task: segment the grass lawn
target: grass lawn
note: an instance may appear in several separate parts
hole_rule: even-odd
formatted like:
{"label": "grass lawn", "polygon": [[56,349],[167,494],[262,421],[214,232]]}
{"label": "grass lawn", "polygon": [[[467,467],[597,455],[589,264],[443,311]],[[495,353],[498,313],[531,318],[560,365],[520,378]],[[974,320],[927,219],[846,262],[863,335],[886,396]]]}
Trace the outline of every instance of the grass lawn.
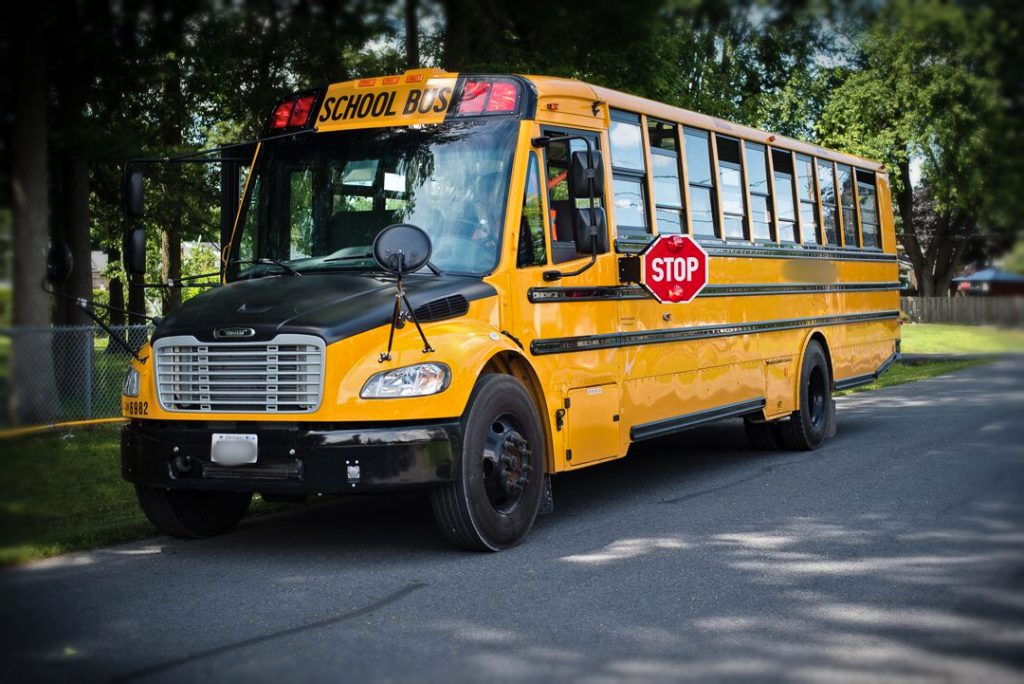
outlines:
{"label": "grass lawn", "polygon": [[952,361],[933,361],[913,365],[895,364],[872,383],[837,393],[841,395],[893,386],[946,374],[988,362],[981,360],[954,360]]}
{"label": "grass lawn", "polygon": [[[0,567],[47,557],[74,550],[95,547],[152,535],[156,532],[138,508],[132,486],[120,479],[119,424],[50,432],[16,439],[0,441],[0,461],[4,466],[0,471]],[[250,513],[278,510],[285,506],[255,500]]]}
{"label": "grass lawn", "polygon": [[906,353],[991,353],[1024,352],[1024,330],[999,328],[988,326],[977,326],[934,324],[908,324],[901,327],[902,351]]}

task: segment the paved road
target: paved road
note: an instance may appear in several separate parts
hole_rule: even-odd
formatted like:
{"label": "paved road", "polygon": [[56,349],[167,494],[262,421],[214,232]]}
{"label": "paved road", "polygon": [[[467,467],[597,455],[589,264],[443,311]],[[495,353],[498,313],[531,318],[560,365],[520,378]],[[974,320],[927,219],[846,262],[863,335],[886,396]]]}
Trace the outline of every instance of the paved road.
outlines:
{"label": "paved road", "polygon": [[841,399],[839,435],[820,453],[762,454],[744,449],[741,425],[730,422],[638,448],[624,461],[555,480],[556,514],[542,518],[523,547],[493,556],[450,550],[435,531],[423,498],[341,501],[247,524],[231,536],[199,543],[157,539],[68,556],[0,573],[0,671],[19,679],[109,679],[144,682],[213,681],[524,681],[807,680],[1023,681],[1024,666],[1024,363],[1011,360],[950,376]]}

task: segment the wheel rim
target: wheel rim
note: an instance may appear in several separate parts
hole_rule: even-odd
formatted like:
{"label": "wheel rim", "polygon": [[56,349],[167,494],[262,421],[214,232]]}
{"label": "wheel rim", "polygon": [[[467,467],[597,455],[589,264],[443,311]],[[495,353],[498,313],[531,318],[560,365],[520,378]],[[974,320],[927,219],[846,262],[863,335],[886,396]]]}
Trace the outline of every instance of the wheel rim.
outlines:
{"label": "wheel rim", "polygon": [[519,504],[527,487],[532,469],[531,463],[532,451],[519,422],[511,414],[502,414],[495,419],[488,430],[483,451],[482,465],[485,488],[488,500],[496,512],[503,514],[511,513]]}
{"label": "wheel rim", "polygon": [[825,375],[822,369],[816,366],[811,371],[808,381],[808,400],[810,411],[810,420],[813,427],[818,428],[822,425],[825,419],[826,411],[826,405],[827,385]]}

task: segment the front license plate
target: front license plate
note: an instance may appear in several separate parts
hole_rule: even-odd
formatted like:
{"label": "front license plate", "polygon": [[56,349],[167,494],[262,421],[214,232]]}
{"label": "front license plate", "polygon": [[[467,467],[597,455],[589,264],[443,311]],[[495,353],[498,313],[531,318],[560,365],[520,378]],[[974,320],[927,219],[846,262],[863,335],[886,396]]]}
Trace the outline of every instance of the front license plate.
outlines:
{"label": "front license plate", "polygon": [[211,461],[226,466],[233,466],[256,463],[258,456],[258,436],[254,434],[232,434],[216,433],[212,435],[211,452]]}

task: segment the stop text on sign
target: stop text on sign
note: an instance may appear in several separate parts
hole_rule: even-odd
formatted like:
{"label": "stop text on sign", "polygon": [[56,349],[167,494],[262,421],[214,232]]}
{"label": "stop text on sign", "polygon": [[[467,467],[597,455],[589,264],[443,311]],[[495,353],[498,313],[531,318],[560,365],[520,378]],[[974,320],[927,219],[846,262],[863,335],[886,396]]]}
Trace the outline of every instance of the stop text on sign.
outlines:
{"label": "stop text on sign", "polygon": [[673,281],[685,281],[690,279],[692,275],[697,272],[700,267],[700,260],[695,257],[659,257],[651,260],[651,278],[652,282]]}
{"label": "stop text on sign", "polygon": [[683,235],[663,235],[652,241],[640,254],[641,266],[641,283],[660,303],[684,303],[692,301],[700,292],[708,282],[708,255],[700,245],[689,236]]}

